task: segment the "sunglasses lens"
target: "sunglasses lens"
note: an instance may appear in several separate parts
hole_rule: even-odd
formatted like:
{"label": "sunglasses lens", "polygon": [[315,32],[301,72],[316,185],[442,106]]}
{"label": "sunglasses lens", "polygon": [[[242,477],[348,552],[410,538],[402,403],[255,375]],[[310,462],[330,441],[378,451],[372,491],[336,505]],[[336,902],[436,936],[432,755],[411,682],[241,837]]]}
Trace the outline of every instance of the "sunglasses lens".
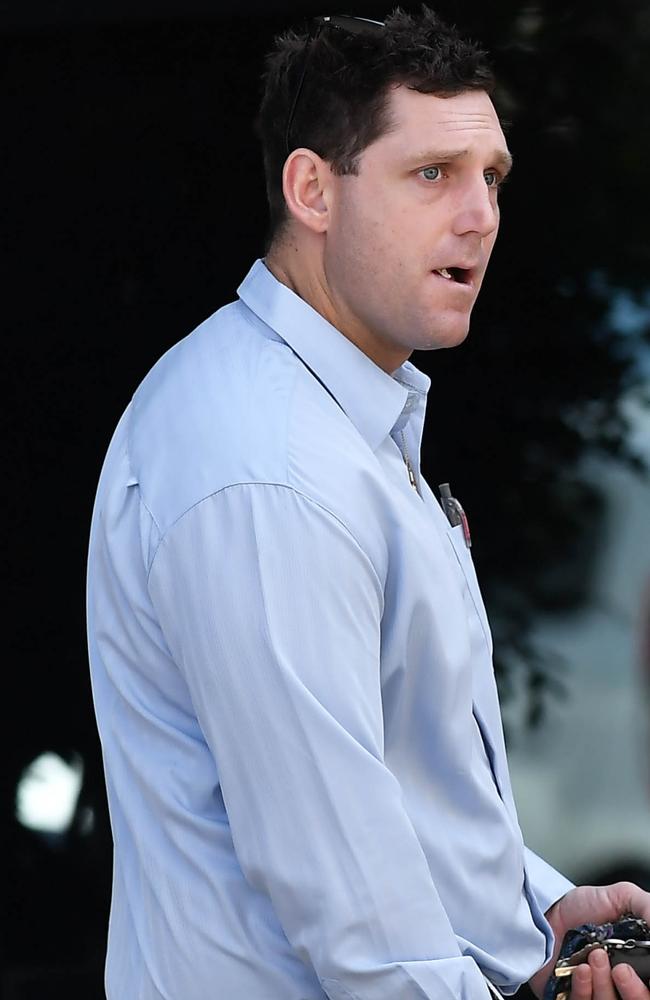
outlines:
{"label": "sunglasses lens", "polygon": [[350,17],[342,15],[335,15],[323,19],[325,23],[349,32],[355,34],[366,34],[379,35],[384,27],[384,23],[364,18]]}

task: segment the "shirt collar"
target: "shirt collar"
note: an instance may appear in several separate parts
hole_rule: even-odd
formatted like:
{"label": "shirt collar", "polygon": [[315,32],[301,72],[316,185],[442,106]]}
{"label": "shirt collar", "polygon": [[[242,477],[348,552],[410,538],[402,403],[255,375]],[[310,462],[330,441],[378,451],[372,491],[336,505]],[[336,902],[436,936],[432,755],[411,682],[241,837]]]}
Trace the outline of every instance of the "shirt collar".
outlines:
{"label": "shirt collar", "polygon": [[400,421],[404,424],[418,404],[424,402],[431,380],[408,361],[390,376],[305,301],[273,276],[262,260],[257,259],[238,289],[238,295],[245,305],[282,338],[323,383],[374,451]]}

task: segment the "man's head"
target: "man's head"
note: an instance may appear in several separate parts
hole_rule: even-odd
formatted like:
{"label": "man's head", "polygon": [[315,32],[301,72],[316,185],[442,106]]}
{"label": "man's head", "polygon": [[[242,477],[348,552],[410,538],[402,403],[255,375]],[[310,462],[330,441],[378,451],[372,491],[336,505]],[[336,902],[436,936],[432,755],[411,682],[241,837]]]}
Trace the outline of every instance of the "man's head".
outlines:
{"label": "man's head", "polygon": [[396,367],[415,349],[452,346],[466,337],[470,315],[498,228],[497,188],[508,167],[509,156],[499,121],[489,96],[494,82],[485,54],[424,8],[418,17],[396,10],[382,28],[320,24],[317,36],[290,33],[279,38],[267,61],[266,85],[257,127],[262,141],[271,220],[268,258],[287,274],[288,261],[301,294],[386,370]]}

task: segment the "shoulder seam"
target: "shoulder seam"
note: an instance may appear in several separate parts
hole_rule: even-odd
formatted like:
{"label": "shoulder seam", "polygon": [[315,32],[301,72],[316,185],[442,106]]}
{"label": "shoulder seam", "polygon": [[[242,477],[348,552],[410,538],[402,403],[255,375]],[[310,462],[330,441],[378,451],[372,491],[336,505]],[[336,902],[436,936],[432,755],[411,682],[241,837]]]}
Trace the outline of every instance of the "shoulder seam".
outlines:
{"label": "shoulder seam", "polygon": [[383,587],[377,570],[372,560],[355,535],[341,518],[327,507],[297,488],[288,483],[262,481],[241,482],[231,483],[203,497],[187,508],[171,523],[165,532],[161,534],[152,557],[147,576],[148,583],[158,551],[172,529],[188,514],[203,503],[229,490],[240,487],[264,487],[271,486],[287,490],[303,499],[309,504],[319,509],[339,524],[367,560],[375,577],[379,589],[383,592]]}

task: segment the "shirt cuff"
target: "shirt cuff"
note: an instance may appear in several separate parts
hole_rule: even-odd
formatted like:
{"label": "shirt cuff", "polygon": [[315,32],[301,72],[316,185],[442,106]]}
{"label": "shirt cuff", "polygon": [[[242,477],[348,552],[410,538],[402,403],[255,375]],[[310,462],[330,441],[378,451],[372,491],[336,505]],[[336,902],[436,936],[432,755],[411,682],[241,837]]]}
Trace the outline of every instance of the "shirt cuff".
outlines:
{"label": "shirt cuff", "polygon": [[575,887],[573,883],[557,871],[545,861],[529,849],[525,847],[525,864],[529,885],[543,914],[546,914],[552,905],[568,892]]}

